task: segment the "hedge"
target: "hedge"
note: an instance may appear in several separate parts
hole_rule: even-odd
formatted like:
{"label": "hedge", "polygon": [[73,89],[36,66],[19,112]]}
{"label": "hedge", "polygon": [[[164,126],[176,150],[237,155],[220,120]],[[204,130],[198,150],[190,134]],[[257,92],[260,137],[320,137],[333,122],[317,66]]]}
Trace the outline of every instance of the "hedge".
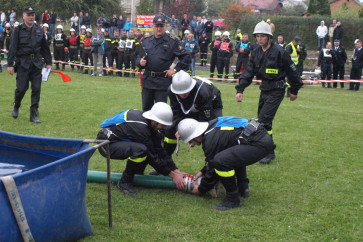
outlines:
{"label": "hedge", "polygon": [[[278,35],[283,35],[286,43],[289,43],[296,35],[300,36],[301,40],[306,46],[309,50],[317,49],[317,39],[316,30],[320,23],[323,19],[328,28],[334,18],[329,17],[315,16],[307,17],[275,16],[271,16],[270,19],[275,25],[274,40],[276,40]],[[344,31],[343,39],[342,40],[342,44],[345,48],[349,50],[354,48],[354,40],[358,38],[363,38],[363,20],[359,19],[339,19],[342,23],[342,27]],[[260,16],[246,16],[240,25],[241,33],[248,33],[250,36],[250,40],[252,43],[253,39],[252,34],[255,26],[258,22],[262,20]],[[326,37],[326,42],[330,40],[328,34]]]}

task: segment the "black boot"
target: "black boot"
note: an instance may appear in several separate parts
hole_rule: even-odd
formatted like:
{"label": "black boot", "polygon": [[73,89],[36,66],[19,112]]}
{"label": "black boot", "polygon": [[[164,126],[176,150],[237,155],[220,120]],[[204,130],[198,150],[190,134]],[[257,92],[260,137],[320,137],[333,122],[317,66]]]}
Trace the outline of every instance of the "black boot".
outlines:
{"label": "black boot", "polygon": [[274,151],[273,151],[265,157],[259,161],[261,164],[268,164],[273,160],[276,158]]}
{"label": "black boot", "polygon": [[117,184],[118,189],[119,189],[124,193],[130,195],[136,195],[136,193],[133,187],[133,177],[135,176],[131,175],[128,174],[124,172],[123,173],[122,177]]}
{"label": "black boot", "polygon": [[237,184],[240,196],[244,198],[248,198],[250,195],[250,193],[248,183],[243,183],[239,184],[239,183]]}
{"label": "black boot", "polygon": [[38,113],[37,109],[33,108],[31,108],[30,111],[30,121],[36,123],[36,124],[40,124],[41,122],[38,118]]}
{"label": "black boot", "polygon": [[291,89],[289,88],[287,88],[286,97],[290,97],[291,91]]}
{"label": "black boot", "polygon": [[18,116],[18,114],[20,105],[16,105],[15,102],[13,108],[12,112],[12,116],[15,120]]}
{"label": "black boot", "polygon": [[226,197],[222,202],[218,204],[213,206],[214,209],[222,211],[229,210],[227,209],[239,207],[241,206],[240,195],[238,190],[234,190],[236,191],[226,193]]}
{"label": "black boot", "polygon": [[89,69],[85,70],[83,74],[88,74],[88,70]]}
{"label": "black boot", "polygon": [[107,71],[105,70],[103,70],[103,75],[106,76],[107,76]]}

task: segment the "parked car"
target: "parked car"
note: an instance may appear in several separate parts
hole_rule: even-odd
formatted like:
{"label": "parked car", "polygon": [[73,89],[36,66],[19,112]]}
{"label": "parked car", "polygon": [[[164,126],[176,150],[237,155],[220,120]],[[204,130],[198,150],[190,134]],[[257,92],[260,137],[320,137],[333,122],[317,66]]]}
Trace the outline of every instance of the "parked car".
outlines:
{"label": "parked car", "polygon": [[224,30],[225,28],[226,27],[224,23],[224,19],[215,19],[214,22],[214,29],[218,31],[219,30]]}

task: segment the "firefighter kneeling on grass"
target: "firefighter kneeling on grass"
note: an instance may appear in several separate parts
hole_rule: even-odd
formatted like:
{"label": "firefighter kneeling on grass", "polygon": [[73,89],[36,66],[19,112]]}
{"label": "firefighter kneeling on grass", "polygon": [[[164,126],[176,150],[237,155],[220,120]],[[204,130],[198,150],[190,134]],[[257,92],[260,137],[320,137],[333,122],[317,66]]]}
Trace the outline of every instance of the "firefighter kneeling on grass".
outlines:
{"label": "firefighter kneeling on grass", "polygon": [[243,188],[239,182],[240,171],[247,166],[257,162],[268,154],[273,150],[273,143],[271,138],[261,124],[253,120],[249,121],[244,118],[229,116],[225,116],[206,122],[199,122],[193,119],[185,119],[180,122],[178,126],[178,131],[184,143],[189,143],[190,147],[197,145],[202,145],[205,157],[206,166],[196,175],[195,180],[204,175],[199,186],[194,183],[192,193],[197,194],[201,194],[205,193],[214,187],[219,179],[226,189],[226,198],[220,203],[212,207],[217,210],[226,210],[241,206],[240,196],[243,196]]}
{"label": "firefighter kneeling on grass", "polygon": [[[136,193],[133,187],[133,179],[135,174],[143,174],[146,167],[149,163],[159,173],[172,178],[178,189],[184,190],[186,185],[183,178],[184,173],[180,172],[171,158],[164,150],[161,146],[161,136],[159,131],[166,129],[167,126],[172,124],[173,114],[171,108],[168,104],[161,102],[156,102],[150,110],[145,112],[134,109],[125,110],[104,121],[101,125],[104,128],[98,132],[97,140],[108,140],[111,142],[109,147],[111,159],[115,159],[122,160],[127,159],[126,167],[121,178],[116,186],[125,194],[134,195]],[[104,148],[100,146],[99,151],[106,158],[106,152]]]}

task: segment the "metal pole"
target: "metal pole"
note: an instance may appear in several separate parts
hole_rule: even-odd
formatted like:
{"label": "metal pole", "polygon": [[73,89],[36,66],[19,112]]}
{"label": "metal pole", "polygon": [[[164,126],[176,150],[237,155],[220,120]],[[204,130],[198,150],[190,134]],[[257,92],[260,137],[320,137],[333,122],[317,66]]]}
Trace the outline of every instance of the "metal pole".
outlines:
{"label": "metal pole", "polygon": [[108,196],[108,205],[109,223],[109,227],[112,228],[112,210],[111,193],[111,177],[110,172],[111,174],[110,167],[110,155],[109,142],[106,146],[107,156],[107,178]]}

